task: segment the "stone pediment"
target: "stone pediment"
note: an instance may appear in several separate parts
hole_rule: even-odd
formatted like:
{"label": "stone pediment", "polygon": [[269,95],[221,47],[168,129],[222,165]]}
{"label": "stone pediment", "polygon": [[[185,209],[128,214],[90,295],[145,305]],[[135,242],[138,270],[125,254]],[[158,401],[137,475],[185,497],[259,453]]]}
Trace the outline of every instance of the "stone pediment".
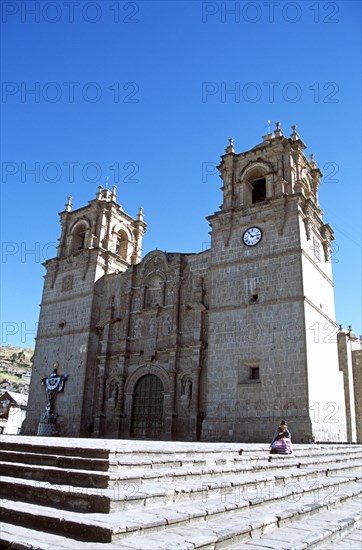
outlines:
{"label": "stone pediment", "polygon": [[151,252],[147,254],[143,260],[139,265],[139,268],[144,277],[146,277],[150,274],[154,272],[160,272],[164,273],[167,269],[167,265],[166,254],[163,252],[157,250]]}

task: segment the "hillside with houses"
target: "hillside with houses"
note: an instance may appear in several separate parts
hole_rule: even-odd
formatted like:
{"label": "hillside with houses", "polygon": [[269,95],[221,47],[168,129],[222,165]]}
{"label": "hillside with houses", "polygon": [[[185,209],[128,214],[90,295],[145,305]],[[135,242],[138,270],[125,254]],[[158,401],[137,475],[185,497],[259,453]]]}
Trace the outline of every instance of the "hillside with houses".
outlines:
{"label": "hillside with houses", "polygon": [[0,346],[0,394],[5,391],[9,391],[22,394],[28,394],[32,370],[32,359],[34,352],[34,348],[23,348],[7,346]]}

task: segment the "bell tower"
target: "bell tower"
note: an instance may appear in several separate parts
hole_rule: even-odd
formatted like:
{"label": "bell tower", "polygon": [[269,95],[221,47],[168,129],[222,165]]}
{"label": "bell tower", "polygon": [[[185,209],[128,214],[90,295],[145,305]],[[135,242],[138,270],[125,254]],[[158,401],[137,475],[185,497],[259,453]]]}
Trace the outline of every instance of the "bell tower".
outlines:
{"label": "bell tower", "polygon": [[97,260],[94,273],[94,282],[99,279],[102,275],[124,271],[130,266],[140,262],[142,240],[146,227],[143,221],[142,207],[140,208],[137,220],[125,213],[122,208],[116,201],[116,186],[111,190],[100,186],[95,200],[89,201],[88,205],[73,212],[72,211],[71,197],[69,197],[64,211],[60,213],[62,229],[57,259],[63,259],[76,256],[83,257],[85,252],[88,256],[93,251],[97,252]]}
{"label": "bell tower", "polygon": [[287,419],[296,441],[345,441],[343,378],[338,366],[336,347],[337,325],[335,321],[333,285],[330,254],[333,230],[322,218],[323,214],[318,201],[318,190],[322,174],[313,156],[308,160],[304,153],[306,147],[293,125],[290,137],[285,137],[278,121],[275,130],[262,137],[263,141],[248,151],[236,154],[232,138],[218,167],[222,181],[223,202],[219,210],[207,218],[211,226],[209,328],[207,390],[207,411],[203,426],[203,438],[211,439],[219,434],[225,440],[262,441],[271,434],[282,418]]}
{"label": "bell tower", "polygon": [[60,215],[61,229],[57,257],[47,260],[44,264],[46,271],[35,351],[28,409],[24,430],[25,434],[36,434],[39,421],[39,403],[46,402],[45,392],[41,385],[41,377],[49,375],[55,362],[59,364],[59,368],[68,375],[66,390],[60,394],[56,402],[56,413],[60,431],[65,436],[79,436],[87,381],[92,376],[87,365],[91,364],[91,355],[93,351],[92,316],[95,293],[102,293],[102,286],[95,285],[104,275],[123,272],[140,261],[142,249],[142,239],[146,229],[141,208],[136,219],[127,214],[116,201],[116,190],[99,187],[96,198],[83,207],[73,211],[70,196],[64,210]]}

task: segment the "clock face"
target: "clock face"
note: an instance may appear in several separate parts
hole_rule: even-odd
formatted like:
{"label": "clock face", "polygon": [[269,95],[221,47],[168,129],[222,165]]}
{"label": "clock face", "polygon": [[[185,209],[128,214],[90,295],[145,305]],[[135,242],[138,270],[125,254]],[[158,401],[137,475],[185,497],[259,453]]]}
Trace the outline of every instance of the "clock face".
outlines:
{"label": "clock face", "polygon": [[257,227],[251,227],[247,229],[246,229],[244,233],[242,238],[243,242],[246,246],[254,246],[258,244],[261,241],[263,234],[261,229]]}

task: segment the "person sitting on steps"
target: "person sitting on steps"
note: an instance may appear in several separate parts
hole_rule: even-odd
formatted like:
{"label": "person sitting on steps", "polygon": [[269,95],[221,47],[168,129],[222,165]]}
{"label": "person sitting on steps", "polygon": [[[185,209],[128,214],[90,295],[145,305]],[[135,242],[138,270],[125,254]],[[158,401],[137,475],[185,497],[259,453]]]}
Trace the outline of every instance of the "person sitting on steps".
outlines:
{"label": "person sitting on steps", "polygon": [[292,454],[293,450],[291,440],[291,433],[288,429],[287,424],[285,420],[281,420],[278,428],[275,433],[272,441],[270,447],[270,454]]}

